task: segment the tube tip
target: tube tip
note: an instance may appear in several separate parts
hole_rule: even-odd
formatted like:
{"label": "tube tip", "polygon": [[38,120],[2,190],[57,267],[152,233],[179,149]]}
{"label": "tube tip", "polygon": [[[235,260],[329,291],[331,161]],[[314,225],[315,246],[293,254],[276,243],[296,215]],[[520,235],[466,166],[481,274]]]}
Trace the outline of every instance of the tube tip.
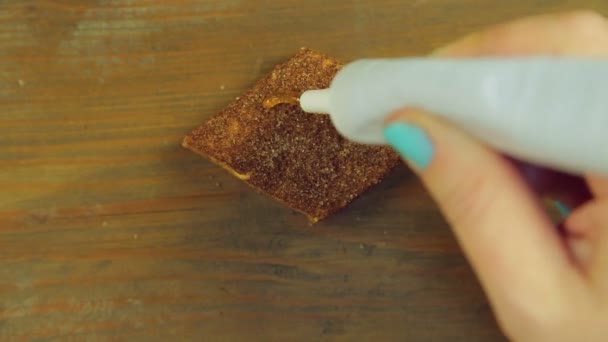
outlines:
{"label": "tube tip", "polygon": [[310,113],[325,114],[329,114],[330,110],[330,89],[321,89],[319,90],[310,90],[303,93],[300,98],[300,105],[303,111]]}

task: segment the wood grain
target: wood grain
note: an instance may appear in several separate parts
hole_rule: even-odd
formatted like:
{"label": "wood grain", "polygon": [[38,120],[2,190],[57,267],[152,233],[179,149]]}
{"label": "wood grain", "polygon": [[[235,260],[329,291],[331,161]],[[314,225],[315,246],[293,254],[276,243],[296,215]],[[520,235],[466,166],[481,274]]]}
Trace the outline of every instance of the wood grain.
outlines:
{"label": "wood grain", "polygon": [[522,15],[582,7],[608,12],[605,0],[588,1],[548,0],[359,0],[355,1],[169,0],[3,0],[0,9],[0,340],[201,340],[216,341],[375,340],[390,341],[503,340],[480,289],[442,217],[420,184],[405,168],[339,214],[313,227],[305,218],[256,193],[224,171],[180,147],[182,136],[303,45],[348,61],[359,57],[400,56],[424,53],[467,32]]}

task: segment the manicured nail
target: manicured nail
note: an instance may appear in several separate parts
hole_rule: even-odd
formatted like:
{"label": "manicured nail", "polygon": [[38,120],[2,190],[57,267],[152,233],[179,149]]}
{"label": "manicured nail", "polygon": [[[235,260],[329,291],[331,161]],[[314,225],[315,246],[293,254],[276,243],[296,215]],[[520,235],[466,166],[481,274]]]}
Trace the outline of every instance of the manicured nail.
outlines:
{"label": "manicured nail", "polygon": [[563,218],[567,218],[571,213],[571,212],[570,208],[561,202],[559,201],[554,201],[553,204],[556,209],[560,214]]}
{"label": "manicured nail", "polygon": [[425,169],[431,161],[434,153],[434,148],[430,140],[425,132],[420,127],[413,125],[400,122],[396,122],[391,124],[384,129],[384,136],[388,143],[406,160],[420,170]]}

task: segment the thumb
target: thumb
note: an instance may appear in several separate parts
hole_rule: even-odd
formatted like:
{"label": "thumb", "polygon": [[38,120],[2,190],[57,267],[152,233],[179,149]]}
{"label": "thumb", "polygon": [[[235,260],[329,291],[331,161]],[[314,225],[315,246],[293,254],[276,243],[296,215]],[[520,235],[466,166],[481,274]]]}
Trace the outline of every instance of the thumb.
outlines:
{"label": "thumb", "polygon": [[551,305],[561,302],[561,285],[567,285],[574,272],[563,272],[573,266],[556,230],[543,208],[512,164],[499,155],[440,118],[413,110],[406,110],[394,114],[388,121],[385,130],[386,139],[418,174],[451,225],[458,240],[476,272],[490,300],[497,309],[515,305],[524,306],[530,305],[539,306],[531,297]]}

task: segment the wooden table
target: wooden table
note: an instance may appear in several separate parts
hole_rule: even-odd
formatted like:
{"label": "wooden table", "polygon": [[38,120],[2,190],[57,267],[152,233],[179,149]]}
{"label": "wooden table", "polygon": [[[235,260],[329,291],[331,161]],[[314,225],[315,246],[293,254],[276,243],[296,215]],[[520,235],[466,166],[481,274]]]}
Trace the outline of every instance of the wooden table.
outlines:
{"label": "wooden table", "polygon": [[608,12],[606,1],[526,0],[360,0],[356,1],[122,0],[3,0],[0,5],[0,340],[123,340],[288,341],[303,340],[450,341],[502,340],[481,289],[442,217],[417,180],[402,166],[392,177],[339,214],[312,227],[301,216],[256,193],[226,172],[180,147],[181,137],[302,46],[311,47],[347,61],[357,58],[422,54],[471,30],[523,15],[585,6]]}

